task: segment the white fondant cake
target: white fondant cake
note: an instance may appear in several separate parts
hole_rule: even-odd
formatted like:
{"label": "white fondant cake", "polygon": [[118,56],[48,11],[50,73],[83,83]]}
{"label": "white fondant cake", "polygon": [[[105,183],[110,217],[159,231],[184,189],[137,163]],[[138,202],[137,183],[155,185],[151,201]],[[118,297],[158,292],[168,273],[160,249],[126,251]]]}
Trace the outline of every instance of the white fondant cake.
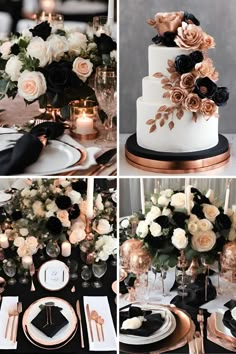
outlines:
{"label": "white fondant cake", "polygon": [[190,152],[199,151],[211,148],[218,144],[218,119],[214,116],[205,119],[203,115],[199,114],[197,120],[193,121],[192,116],[192,112],[185,110],[182,118],[179,120],[173,112],[172,120],[174,123],[174,129],[169,129],[168,124],[161,126],[158,123],[154,133],[150,133],[150,126],[145,123],[155,117],[158,110],[162,105],[171,106],[170,98],[163,98],[163,94],[166,92],[160,79],[153,76],[157,71],[165,75],[171,75],[167,70],[168,66],[168,59],[174,62],[177,55],[188,55],[194,50],[188,50],[177,47],[169,47],[154,45],[150,45],[148,50],[149,76],[144,78],[142,88],[143,97],[137,100],[137,142],[140,147],[156,151],[165,152]]}

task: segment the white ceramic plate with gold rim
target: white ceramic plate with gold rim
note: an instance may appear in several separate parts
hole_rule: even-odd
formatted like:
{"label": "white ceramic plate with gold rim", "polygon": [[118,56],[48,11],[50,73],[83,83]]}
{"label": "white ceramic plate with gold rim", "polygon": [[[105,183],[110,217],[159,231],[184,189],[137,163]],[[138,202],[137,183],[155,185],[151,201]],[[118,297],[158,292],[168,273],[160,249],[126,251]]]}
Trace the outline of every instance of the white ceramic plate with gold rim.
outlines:
{"label": "white ceramic plate with gold rim", "polygon": [[217,331],[222,333],[223,334],[227,336],[229,336],[235,339],[236,341],[236,339],[232,334],[229,328],[228,328],[224,325],[223,320],[224,314],[220,313],[221,312],[216,312],[215,315],[215,326]]}
{"label": "white ceramic plate with gold rim", "polygon": [[57,260],[51,260],[49,261],[44,263],[39,269],[38,274],[38,278],[39,282],[46,290],[53,291],[57,291],[62,289],[68,284],[69,280],[69,269],[65,263],[61,261]]}
{"label": "white ceramic plate with gold rim", "polygon": [[[77,317],[73,308],[68,302],[62,299],[55,297],[46,297],[38,300],[31,304],[25,312],[23,316],[22,323],[24,333],[28,332],[29,336],[37,343],[45,346],[54,346],[64,342],[72,335],[76,328],[77,324]],[[38,314],[41,311],[40,306],[48,302],[53,302],[55,306],[62,308],[61,312],[65,317],[68,321],[68,324],[65,326],[51,338],[47,336],[33,325],[31,322]]]}

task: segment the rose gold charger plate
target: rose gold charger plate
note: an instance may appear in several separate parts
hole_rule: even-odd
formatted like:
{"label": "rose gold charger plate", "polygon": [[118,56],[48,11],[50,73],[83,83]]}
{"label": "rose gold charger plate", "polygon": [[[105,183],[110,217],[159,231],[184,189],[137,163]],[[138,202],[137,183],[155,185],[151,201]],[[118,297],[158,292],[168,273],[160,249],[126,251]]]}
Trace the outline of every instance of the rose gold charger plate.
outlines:
{"label": "rose gold charger plate", "polygon": [[207,323],[207,336],[208,340],[209,340],[220,346],[233,352],[236,352],[236,338],[234,338],[230,336],[228,336],[221,332],[217,330],[216,325],[216,314],[214,313],[208,318]]}
{"label": "rose gold charger plate", "polygon": [[195,331],[195,326],[193,322],[188,314],[182,310],[171,306],[165,306],[175,315],[176,323],[176,328],[172,334],[166,338],[160,341],[151,344],[145,345],[129,345],[120,343],[120,351],[128,353],[150,353],[157,354],[165,352],[179,348],[183,346],[190,340],[191,340]]}

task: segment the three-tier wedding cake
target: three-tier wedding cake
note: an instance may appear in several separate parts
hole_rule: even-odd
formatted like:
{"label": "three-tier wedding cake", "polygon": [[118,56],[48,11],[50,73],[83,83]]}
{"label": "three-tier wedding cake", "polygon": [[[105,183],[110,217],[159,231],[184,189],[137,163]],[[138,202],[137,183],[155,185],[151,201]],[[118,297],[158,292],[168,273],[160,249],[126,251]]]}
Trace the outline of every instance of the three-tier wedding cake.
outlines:
{"label": "three-tier wedding cake", "polygon": [[126,155],[129,162],[137,167],[148,170],[159,172],[184,172],[199,171],[218,167],[229,161],[229,148],[227,139],[218,133],[219,107],[227,103],[229,96],[228,89],[217,84],[219,75],[207,53],[208,49],[215,47],[215,42],[213,38],[202,30],[199,22],[194,15],[186,12],[175,12],[173,13],[157,13],[154,19],[148,21],[149,25],[156,29],[158,34],[153,39],[154,44],[150,45],[148,49],[148,76],[143,78],[142,87],[143,96],[137,99],[137,133],[129,138],[126,145]]}

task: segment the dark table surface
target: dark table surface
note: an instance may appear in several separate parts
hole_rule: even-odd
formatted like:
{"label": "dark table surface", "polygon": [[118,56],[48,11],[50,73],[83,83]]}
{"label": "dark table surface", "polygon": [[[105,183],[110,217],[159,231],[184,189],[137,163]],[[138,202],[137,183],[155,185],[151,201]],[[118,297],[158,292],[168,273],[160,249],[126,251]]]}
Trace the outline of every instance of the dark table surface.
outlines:
{"label": "dark table surface", "polygon": [[[85,354],[89,353],[88,340],[83,303],[83,296],[107,296],[109,303],[115,328],[116,328],[116,312],[115,295],[112,290],[111,287],[112,282],[116,279],[116,267],[111,265],[110,261],[108,261],[108,268],[105,276],[102,278],[103,288],[95,289],[91,287],[85,289],[81,287],[82,280],[80,274],[75,283],[70,283],[63,289],[55,292],[48,291],[39,284],[36,276],[34,277],[36,290],[35,292],[30,292],[30,282],[26,285],[22,285],[18,283],[15,285],[8,286],[2,296],[19,296],[19,300],[22,302],[23,308],[23,314],[30,304],[43,297],[52,296],[58,297],[64,299],[70,303],[75,310],[76,299],[80,299],[80,304],[82,317],[82,321],[84,334],[85,348],[81,350],[80,341],[79,327],[74,338],[64,347],[58,350],[52,351],[58,353],[66,353],[70,354],[75,353],[81,353]],[[11,354],[15,353],[34,354],[46,352],[44,351],[46,350],[38,348],[29,342],[25,336],[21,325],[22,313],[19,320],[18,339],[18,343],[17,350],[0,350],[0,354]],[[73,284],[76,286],[76,292],[72,293],[70,290]],[[112,354],[116,352],[106,351],[105,353]],[[97,352],[95,351],[91,353],[103,353],[102,351]],[[81,266],[80,264],[78,275],[80,272]]]}

